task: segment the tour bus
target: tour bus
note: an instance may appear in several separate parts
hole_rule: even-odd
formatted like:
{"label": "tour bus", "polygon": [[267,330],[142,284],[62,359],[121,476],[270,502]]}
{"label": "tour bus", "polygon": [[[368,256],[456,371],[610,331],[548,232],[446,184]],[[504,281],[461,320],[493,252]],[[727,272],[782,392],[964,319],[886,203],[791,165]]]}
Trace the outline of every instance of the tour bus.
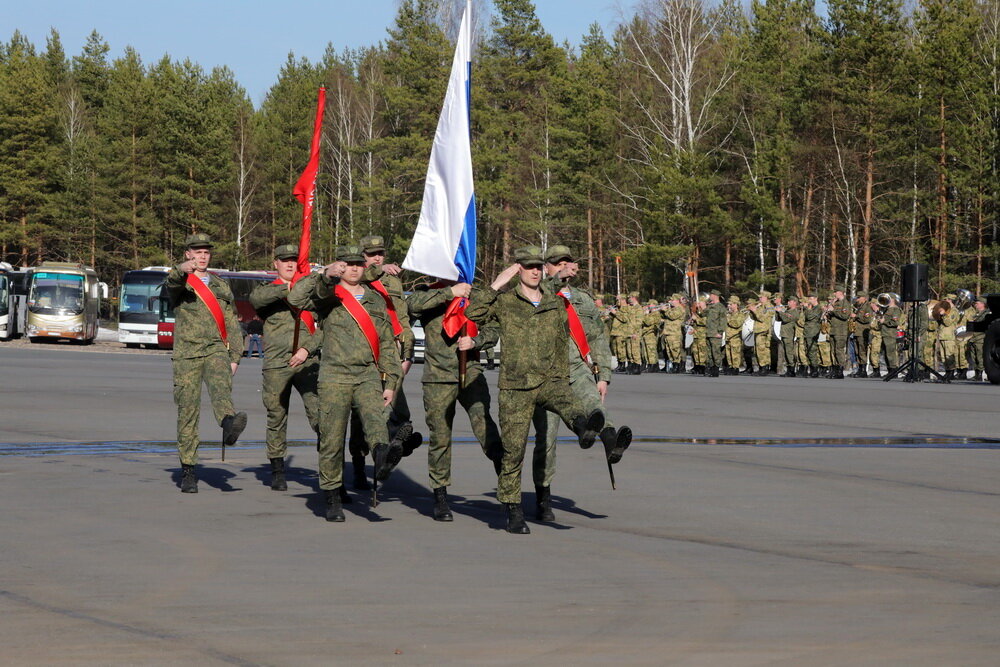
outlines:
{"label": "tour bus", "polygon": [[156,347],[158,343],[157,329],[160,309],[161,290],[170,267],[149,266],[142,269],[129,271],[124,274],[119,295],[118,332],[119,341],[129,348],[134,348],[143,345],[147,347]]}
{"label": "tour bus", "polygon": [[28,271],[28,291],[25,333],[33,343],[48,339],[65,339],[86,344],[92,343],[97,337],[99,325],[100,299],[107,297],[107,285],[99,281],[93,269],[80,263],[60,262],[44,262]]}
{"label": "tour bus", "polygon": [[16,270],[9,264],[5,262],[0,262],[0,340],[10,340],[23,334],[26,312],[26,297],[27,293],[26,284],[27,270]]}
{"label": "tour bus", "polygon": [[[239,320],[241,325],[245,325],[251,321],[259,318],[251,304],[249,298],[251,292],[258,284],[272,282],[277,278],[276,272],[252,271],[231,271],[215,269],[209,269],[210,272],[226,281],[233,293]],[[165,284],[161,290],[160,303],[160,314],[157,329],[157,336],[158,346],[162,349],[173,349],[174,312],[169,300],[167,289]],[[242,346],[242,337],[240,342]]]}

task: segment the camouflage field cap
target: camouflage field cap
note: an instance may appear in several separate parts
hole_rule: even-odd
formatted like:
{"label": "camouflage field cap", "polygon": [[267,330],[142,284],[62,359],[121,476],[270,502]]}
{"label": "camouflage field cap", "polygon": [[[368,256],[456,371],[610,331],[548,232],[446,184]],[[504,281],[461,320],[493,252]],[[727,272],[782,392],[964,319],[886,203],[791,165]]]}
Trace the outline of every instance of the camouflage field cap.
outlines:
{"label": "camouflage field cap", "polygon": [[797,303],[800,299],[797,295],[793,294],[792,294],[790,295],[789,295],[786,301],[787,302],[796,301]]}
{"label": "camouflage field cap", "polygon": [[355,245],[349,245],[347,246],[341,246],[337,248],[335,257],[336,261],[341,261],[351,263],[361,262],[362,263],[366,261],[363,255],[361,246]]}
{"label": "camouflage field cap", "polygon": [[573,254],[569,247],[561,244],[550,246],[544,257],[544,258],[547,263],[554,264],[564,260],[572,262],[574,258]]}
{"label": "camouflage field cap", "polygon": [[204,233],[196,233],[189,236],[185,239],[185,245],[186,249],[203,248],[213,248],[214,244],[211,239],[210,236]]}
{"label": "camouflage field cap", "polygon": [[717,296],[721,298],[722,294],[718,289],[714,289],[709,292],[709,294]]}
{"label": "camouflage field cap", "polygon": [[730,304],[741,305],[741,300],[739,296],[735,295],[731,295],[728,299],[728,303]]}
{"label": "camouflage field cap", "polygon": [[536,246],[529,246],[515,249],[514,256],[515,262],[526,268],[537,267],[542,266],[545,262],[543,254],[540,248]]}
{"label": "camouflage field cap", "polygon": [[376,254],[385,252],[385,245],[383,237],[378,235],[369,235],[361,239],[359,243],[362,251],[366,254]]}
{"label": "camouflage field cap", "polygon": [[984,304],[982,305],[987,305],[987,303],[985,299],[981,297],[976,299],[975,303]]}
{"label": "camouflage field cap", "polygon": [[808,294],[808,298],[813,298],[817,299],[819,298],[819,294],[818,292],[814,290]]}
{"label": "camouflage field cap", "polygon": [[297,245],[293,244],[284,244],[277,247],[274,252],[274,259],[281,260],[297,259],[298,257],[299,249]]}
{"label": "camouflage field cap", "polygon": [[654,299],[650,299],[647,301],[647,305],[650,306],[654,306],[658,305],[658,302]]}
{"label": "camouflage field cap", "polygon": [[867,291],[863,290],[859,290],[857,293],[857,297],[862,298],[867,298],[869,295]]}
{"label": "camouflage field cap", "polygon": [[640,295],[638,291],[634,291],[630,293],[629,292],[629,297],[638,299]]}
{"label": "camouflage field cap", "polygon": [[834,285],[833,290],[833,292],[845,292],[845,286],[842,284],[837,283],[839,284]]}
{"label": "camouflage field cap", "polygon": [[947,300],[952,300],[952,301],[956,299],[956,295],[954,293],[950,293],[943,297]]}
{"label": "camouflage field cap", "polygon": [[778,292],[779,293],[774,293],[772,296],[772,300],[779,301],[777,300],[782,300],[784,299],[784,295],[782,293]]}
{"label": "camouflage field cap", "polygon": [[759,294],[759,298],[769,298],[772,296],[770,292],[766,290],[762,290]]}
{"label": "camouflage field cap", "polygon": [[615,296],[616,300],[623,300],[627,297],[623,294],[620,293]]}

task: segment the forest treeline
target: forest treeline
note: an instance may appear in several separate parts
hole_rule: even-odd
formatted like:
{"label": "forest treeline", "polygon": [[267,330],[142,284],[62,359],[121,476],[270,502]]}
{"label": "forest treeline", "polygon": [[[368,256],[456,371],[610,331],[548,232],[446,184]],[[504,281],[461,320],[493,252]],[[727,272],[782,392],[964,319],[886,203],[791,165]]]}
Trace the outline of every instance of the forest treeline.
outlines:
{"label": "forest treeline", "polygon": [[[898,291],[899,266],[914,261],[930,264],[933,291],[966,287],[978,293],[998,290],[1000,191],[1000,0],[827,0],[822,16],[810,0],[733,1],[659,0],[647,3],[607,35],[595,24],[576,47],[554,43],[528,0],[478,0],[473,68],[473,151],[479,226],[479,271],[490,277],[520,245],[562,242],[577,248],[586,278],[596,291],[635,290],[657,297],[686,287],[741,292],[763,288],[802,293],[844,282],[851,290]],[[302,209],[290,193],[307,160],[318,86],[328,87],[313,236],[313,259],[329,261],[334,247],[375,232],[387,237],[390,260],[402,260],[418,217],[427,162],[453,54],[453,39],[464,3],[457,0],[403,0],[383,42],[342,51],[331,45],[317,63],[291,54],[258,109],[228,68],[207,70],[188,60],[143,61],[132,47],[111,60],[109,44],[95,31],[78,55],[66,55],[55,30],[42,48],[16,32],[0,49],[0,253],[7,262],[30,265],[46,258],[87,262],[112,283],[127,269],[177,261],[186,235],[203,230],[218,239],[216,265],[232,268],[263,268],[274,245],[297,239]]]}

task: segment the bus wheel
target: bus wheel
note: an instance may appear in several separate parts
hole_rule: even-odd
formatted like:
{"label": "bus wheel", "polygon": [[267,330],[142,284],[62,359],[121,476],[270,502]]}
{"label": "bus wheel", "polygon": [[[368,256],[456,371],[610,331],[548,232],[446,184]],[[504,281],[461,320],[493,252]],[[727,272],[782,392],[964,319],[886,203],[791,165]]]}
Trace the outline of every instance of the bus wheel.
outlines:
{"label": "bus wheel", "polygon": [[138,349],[141,345],[137,343],[125,343],[125,347],[128,349]]}
{"label": "bus wheel", "polygon": [[1000,318],[991,323],[985,334],[983,354],[985,372],[988,379],[994,385],[1000,384]]}
{"label": "bus wheel", "polygon": [[33,344],[37,344],[43,342],[45,339],[41,337],[29,337],[29,342]]}

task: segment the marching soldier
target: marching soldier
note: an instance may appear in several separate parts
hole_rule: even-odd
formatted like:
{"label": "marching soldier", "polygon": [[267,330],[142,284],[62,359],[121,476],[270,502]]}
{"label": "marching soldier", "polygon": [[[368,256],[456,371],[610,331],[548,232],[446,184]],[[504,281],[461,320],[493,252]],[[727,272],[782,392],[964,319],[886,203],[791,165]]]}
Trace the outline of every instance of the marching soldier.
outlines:
{"label": "marching soldier", "polygon": [[741,310],[741,299],[735,295],[731,295],[728,300],[727,307],[725,341],[724,347],[727,365],[726,375],[738,375],[742,364],[743,353],[742,330],[747,314]]}
{"label": "marching soldier", "polygon": [[197,232],[186,239],[185,261],[169,271],[166,281],[169,298],[175,312],[174,350],[172,357],[175,404],[178,410],[177,443],[182,470],[181,491],[185,493],[197,493],[198,430],[201,402],[201,384],[205,384],[208,390],[215,418],[222,428],[222,447],[234,445],[247,423],[246,412],[235,412],[232,401],[232,378],[242,357],[243,343],[233,295],[227,283],[208,271],[214,245],[207,234]]}
{"label": "marching soldier", "polygon": [[830,376],[835,379],[844,379],[844,369],[847,364],[847,343],[849,323],[852,312],[851,303],[846,299],[844,286],[837,284],[834,289],[834,295],[827,309],[827,320],[830,326],[828,337],[831,348],[832,371]]}
{"label": "marching soldier", "polygon": [[[453,521],[453,516],[447,501],[447,487],[451,484],[452,428],[457,402],[467,412],[473,432],[487,457],[494,462],[495,472],[499,474],[503,451],[499,431],[490,413],[490,393],[479,359],[480,351],[494,348],[498,338],[497,326],[493,323],[480,328],[470,321],[462,327],[445,326],[446,315],[454,298],[469,298],[473,292],[470,284],[440,281],[434,284],[417,286],[408,300],[409,315],[423,323],[426,346],[422,380],[425,420],[429,428],[428,471],[434,499],[433,518],[437,521]],[[459,351],[465,351],[467,355],[465,380],[461,383]]]}
{"label": "marching soldier", "polygon": [[327,521],[344,522],[340,496],[343,479],[345,434],[354,408],[359,413],[366,442],[373,456],[376,481],[385,480],[402,457],[402,446],[390,442],[384,410],[391,405],[402,371],[391,325],[383,297],[362,283],[366,261],[359,246],[345,246],[337,249],[336,260],[322,271],[299,280],[289,294],[289,303],[296,308],[314,310],[321,319],[323,334],[318,386],[320,420],[319,478],[325,501]]}
{"label": "marching soldier", "polygon": [[776,312],[776,316],[781,323],[780,334],[780,348],[785,368],[785,377],[796,377],[795,367],[796,363],[795,354],[795,330],[801,315],[797,297],[791,295],[786,305]]}
{"label": "marching soldier", "polygon": [[726,307],[722,305],[720,298],[722,294],[717,290],[712,290],[709,294],[709,300],[705,315],[705,328],[707,351],[707,361],[708,367],[706,375],[710,377],[718,377],[720,368],[723,364],[723,337],[725,333],[727,316]]}
{"label": "marching soldier", "polygon": [[[862,290],[858,292],[855,302],[853,316],[855,327],[855,344],[858,370],[851,376],[857,378],[867,378],[867,366],[869,359],[869,350],[873,344],[873,337],[878,326],[874,322],[876,311],[873,303],[869,300],[867,292]],[[873,368],[879,365],[873,364]]]}
{"label": "marching soldier", "polygon": [[[894,298],[890,298],[890,304],[879,319],[880,337],[886,361],[887,369],[890,375],[898,368],[899,362],[897,345],[899,329],[903,322],[903,312]],[[879,375],[876,364],[875,375]]]}
{"label": "marching soldier", "polygon": [[[494,319],[499,325],[503,356],[498,384],[500,424],[504,452],[496,497],[505,506],[508,533],[529,534],[521,503],[521,474],[527,438],[535,408],[539,406],[556,412],[578,437],[582,448],[590,448],[604,426],[603,412],[595,409],[587,413],[569,385],[568,347],[570,343],[567,310],[563,301],[542,284],[544,259],[540,249],[532,246],[515,251],[515,263],[500,273],[480,298],[473,301],[465,314],[482,327]],[[520,281],[511,288],[501,292],[516,275]]]}
{"label": "marching soldier", "polygon": [[773,325],[774,311],[770,301],[771,293],[765,290],[760,293],[756,304],[752,304],[749,309],[754,322],[754,345],[757,370],[756,375],[765,376],[770,373],[770,343]]}
{"label": "marching soldier", "polygon": [[293,387],[302,398],[308,421],[314,432],[319,433],[317,385],[319,368],[318,352],[320,340],[313,312],[295,310],[289,305],[287,299],[296,270],[299,249],[297,245],[282,245],[275,249],[273,265],[279,276],[274,282],[257,286],[250,295],[250,302],[264,322],[264,349],[262,399],[267,412],[266,447],[272,473],[271,488],[278,491],[287,491],[285,470],[286,440],[289,400]]}
{"label": "marching soldier", "polygon": [[[599,436],[604,446],[606,457],[611,464],[618,463],[631,442],[632,434],[630,427],[624,426],[616,430],[605,406],[605,399],[611,380],[610,352],[594,301],[583,286],[569,284],[579,271],[570,249],[563,245],[552,245],[545,255],[546,286],[563,299],[566,307],[570,331],[568,350],[570,388],[587,414],[598,409],[604,416],[604,426]],[[537,406],[533,417],[536,439],[533,455],[533,479],[536,490],[536,518],[541,521],[552,522],[555,518],[551,508],[551,484],[555,474],[556,442],[559,418],[555,413]]]}

